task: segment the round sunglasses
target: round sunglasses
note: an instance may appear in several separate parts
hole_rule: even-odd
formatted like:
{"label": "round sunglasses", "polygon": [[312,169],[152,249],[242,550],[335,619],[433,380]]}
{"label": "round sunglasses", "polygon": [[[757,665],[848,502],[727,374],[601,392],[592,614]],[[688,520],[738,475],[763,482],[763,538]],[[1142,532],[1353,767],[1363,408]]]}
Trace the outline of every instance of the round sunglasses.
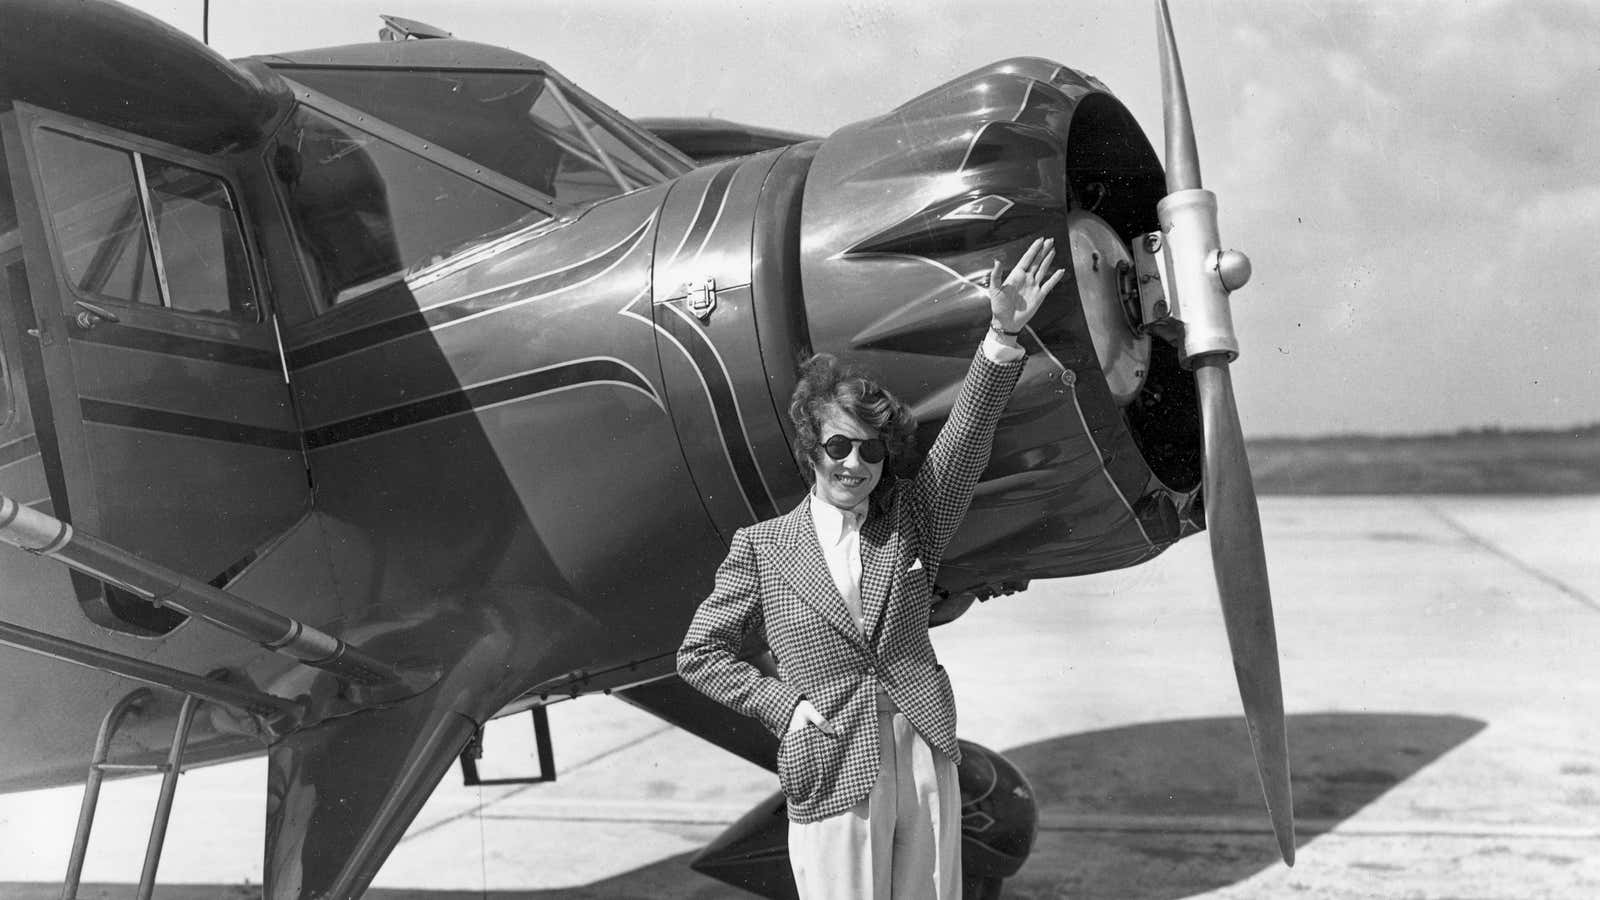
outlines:
{"label": "round sunglasses", "polygon": [[830,459],[843,460],[849,456],[854,446],[859,445],[859,456],[864,463],[875,464],[883,461],[888,451],[884,439],[876,437],[861,439],[835,434],[821,445]]}

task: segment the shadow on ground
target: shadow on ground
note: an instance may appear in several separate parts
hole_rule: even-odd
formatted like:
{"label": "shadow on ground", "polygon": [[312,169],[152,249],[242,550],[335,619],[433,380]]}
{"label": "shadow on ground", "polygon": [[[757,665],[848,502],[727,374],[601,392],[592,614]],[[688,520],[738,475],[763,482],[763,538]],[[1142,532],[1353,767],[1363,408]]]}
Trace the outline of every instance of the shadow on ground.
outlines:
{"label": "shadow on ground", "polygon": [[[1242,718],[1170,721],[1064,736],[1012,749],[1004,753],[1030,777],[1039,803],[1041,827],[1032,856],[1019,875],[1007,882],[1005,897],[1086,900],[1176,900],[1234,884],[1281,862],[1268,826]],[[1396,714],[1320,714],[1289,717],[1291,760],[1302,859],[1316,838],[1482,730],[1484,722],[1461,717]],[[369,900],[720,900],[752,896],[691,872],[686,853],[583,887],[524,891],[438,891],[375,889],[366,895]],[[176,885],[159,888],[155,896],[172,900],[253,900],[262,896],[259,886]],[[0,896],[9,900],[42,900],[59,896],[59,885],[0,883]],[[135,896],[132,885],[85,885],[81,900],[121,900]]]}
{"label": "shadow on ground", "polygon": [[[1008,750],[1005,755],[1030,776],[1043,819],[1034,851],[1021,873],[1007,883],[1006,897],[1141,900],[1175,900],[1234,884],[1281,862],[1265,811],[1242,718],[1169,721],[1065,736]],[[1484,722],[1460,717],[1396,714],[1319,714],[1288,717],[1299,858],[1316,838],[1482,730]]]}

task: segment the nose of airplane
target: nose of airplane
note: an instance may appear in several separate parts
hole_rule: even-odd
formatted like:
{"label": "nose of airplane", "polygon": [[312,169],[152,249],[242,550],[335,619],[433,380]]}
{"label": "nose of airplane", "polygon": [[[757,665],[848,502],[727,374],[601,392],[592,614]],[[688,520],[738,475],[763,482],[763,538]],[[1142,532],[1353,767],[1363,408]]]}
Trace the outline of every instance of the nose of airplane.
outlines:
{"label": "nose of airplane", "polygon": [[[1114,432],[1125,431],[1149,472],[1174,494],[1146,508],[1183,507],[1200,478],[1193,378],[1181,367],[1176,349],[1143,329],[1131,244],[1159,227],[1154,210],[1165,192],[1162,165],[1130,113],[1097,79],[1045,59],[1017,58],[978,69],[902,105],[884,116],[849,126],[830,136],[818,149],[806,180],[800,258],[807,328],[814,347],[864,364],[936,421],[987,323],[987,302],[981,289],[996,259],[1009,269],[1035,237],[1053,237],[1072,276],[1062,281],[1036,317],[1023,345],[1041,362],[1030,369],[1013,407],[1028,402],[1030,377],[1052,380],[1040,402],[1075,395],[1083,404],[1067,424],[1111,442]],[[1129,473],[1121,486],[1136,507],[1147,488]],[[1038,458],[1061,458],[1048,439],[1034,447]]]}
{"label": "nose of airplane", "polygon": [[[705,493],[713,518],[725,532],[785,508],[803,491],[784,414],[800,360],[823,351],[870,372],[916,411],[924,447],[947,416],[990,317],[984,285],[997,261],[1008,270],[1036,237],[1054,238],[1060,264],[1071,267],[1021,339],[1031,357],[997,433],[989,467],[943,573],[952,611],[1023,580],[1100,571],[1141,562],[1199,527],[1200,426],[1194,381],[1173,344],[1145,332],[1132,248],[1159,225],[1154,210],[1165,193],[1162,166],[1128,110],[1095,79],[1046,60],[1021,57],[975,70],[878,117],[841,128],[828,138],[699,168],[674,182],[659,214],[650,314],[661,333],[661,362],[689,461],[706,484],[738,478]],[[758,371],[760,379],[733,378],[729,373]]]}

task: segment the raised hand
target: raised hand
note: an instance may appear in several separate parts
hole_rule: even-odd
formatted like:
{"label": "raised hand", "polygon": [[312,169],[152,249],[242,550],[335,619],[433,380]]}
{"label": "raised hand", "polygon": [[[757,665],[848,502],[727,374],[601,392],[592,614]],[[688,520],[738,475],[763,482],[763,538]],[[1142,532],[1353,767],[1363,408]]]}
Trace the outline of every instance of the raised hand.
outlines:
{"label": "raised hand", "polygon": [[1064,269],[1050,270],[1055,256],[1054,238],[1038,238],[1029,247],[1007,276],[1001,281],[1001,263],[995,260],[986,291],[991,303],[991,328],[1007,335],[1014,335],[1020,332],[1041,306],[1044,299],[1066,273]]}

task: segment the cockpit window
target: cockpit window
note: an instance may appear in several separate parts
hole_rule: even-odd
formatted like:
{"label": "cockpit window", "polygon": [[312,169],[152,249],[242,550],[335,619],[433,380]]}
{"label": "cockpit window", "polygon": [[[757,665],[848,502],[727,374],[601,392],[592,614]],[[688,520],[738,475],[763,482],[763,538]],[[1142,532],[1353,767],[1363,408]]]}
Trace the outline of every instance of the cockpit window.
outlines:
{"label": "cockpit window", "polygon": [[221,178],[149,154],[117,148],[46,128],[36,133],[44,195],[70,285],[79,294],[127,303],[144,304],[195,313],[256,318],[257,300],[245,243],[231,192]]}
{"label": "cockpit window", "polygon": [[316,110],[301,106],[277,133],[273,162],[303,249],[331,305],[364,295],[409,270],[430,265],[487,236],[543,217],[543,213],[453,171]]}
{"label": "cockpit window", "polygon": [[591,110],[584,99],[538,72],[481,72],[450,70],[283,68],[286,76],[565,203],[584,204],[671,178],[628,129]]}

